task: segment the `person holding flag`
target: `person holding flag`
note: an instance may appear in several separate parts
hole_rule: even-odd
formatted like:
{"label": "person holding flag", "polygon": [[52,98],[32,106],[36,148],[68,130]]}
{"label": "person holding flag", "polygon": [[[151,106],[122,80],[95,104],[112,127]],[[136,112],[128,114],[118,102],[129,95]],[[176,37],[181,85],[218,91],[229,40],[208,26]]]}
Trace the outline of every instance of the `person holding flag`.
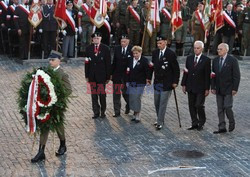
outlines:
{"label": "person holding flag", "polygon": [[194,41],[201,40],[199,41],[204,41],[205,33],[205,28],[203,18],[203,14],[204,16],[203,12],[204,8],[203,2],[199,2],[197,8],[197,10],[193,12],[192,18],[191,21],[191,34],[193,35],[194,39]]}
{"label": "person holding flag", "polygon": [[165,7],[163,7],[160,13],[160,19],[161,23],[160,28],[160,36],[164,37],[167,41],[167,46],[170,47],[171,45],[172,35],[170,31],[171,31],[171,24],[172,14],[171,16],[172,10],[172,3],[171,5],[172,1],[171,0],[167,0],[166,3]]}

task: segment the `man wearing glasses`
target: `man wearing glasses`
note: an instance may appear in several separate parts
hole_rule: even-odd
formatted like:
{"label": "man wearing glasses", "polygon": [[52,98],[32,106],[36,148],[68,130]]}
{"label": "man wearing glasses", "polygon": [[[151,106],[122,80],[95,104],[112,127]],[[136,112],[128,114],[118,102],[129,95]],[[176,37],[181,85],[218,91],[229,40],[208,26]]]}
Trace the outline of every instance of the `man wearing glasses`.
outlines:
{"label": "man wearing glasses", "polygon": [[219,56],[213,60],[211,78],[212,76],[211,87],[211,92],[216,95],[217,108],[218,112],[219,122],[219,130],[213,132],[214,134],[223,133],[227,132],[225,118],[225,113],[229,121],[229,132],[231,132],[235,129],[235,125],[234,114],[232,109],[233,103],[233,96],[237,93],[240,81],[240,71],[237,59],[229,55],[228,54],[229,48],[228,44],[224,43],[221,43],[218,47],[217,51]]}

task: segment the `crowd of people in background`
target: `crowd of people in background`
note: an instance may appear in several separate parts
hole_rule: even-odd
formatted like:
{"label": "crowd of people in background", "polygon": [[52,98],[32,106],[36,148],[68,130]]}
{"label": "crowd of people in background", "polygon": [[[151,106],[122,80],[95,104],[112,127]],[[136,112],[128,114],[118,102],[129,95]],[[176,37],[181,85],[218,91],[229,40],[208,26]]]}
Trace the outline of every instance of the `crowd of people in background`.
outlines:
{"label": "crowd of people in background", "polygon": [[[152,55],[152,51],[156,48],[156,38],[158,33],[167,39],[167,46],[175,49],[176,56],[181,56],[185,54],[185,44],[187,37],[187,33],[193,40],[191,41],[202,40],[205,44],[205,50],[213,54],[217,54],[217,45],[222,42],[229,44],[229,53],[240,55],[250,55],[249,33],[250,29],[250,1],[242,0],[223,1],[224,25],[215,30],[214,23],[210,25],[208,33],[203,29],[204,8],[207,1],[196,1],[180,0],[180,10],[183,25],[172,35],[171,30],[172,10],[173,4],[172,0],[163,0],[164,5],[159,12],[160,21],[150,34],[145,27],[149,20],[149,15],[152,1],[148,0],[119,0],[121,1],[111,0],[107,1],[108,9],[105,19],[105,23],[100,25],[93,23],[93,18],[89,17],[95,1],[91,0],[66,1],[66,10],[73,20],[74,25],[68,23],[66,28],[62,29],[59,26],[54,16],[56,1],[50,0],[41,0],[40,4],[42,15],[42,20],[39,26],[35,28],[30,24],[28,18],[32,2],[27,0],[1,0],[0,5],[0,9],[1,39],[0,48],[2,52],[11,54],[19,51],[18,58],[27,60],[29,51],[34,56],[35,54],[39,58],[47,58],[51,50],[57,50],[62,52],[65,58],[86,55],[86,47],[92,43],[91,35],[96,31],[102,33],[102,43],[112,47],[118,44],[122,34],[128,34],[130,40],[130,44],[141,46],[143,55]],[[19,44],[19,50],[13,48]],[[163,1],[159,0],[159,6]]]}

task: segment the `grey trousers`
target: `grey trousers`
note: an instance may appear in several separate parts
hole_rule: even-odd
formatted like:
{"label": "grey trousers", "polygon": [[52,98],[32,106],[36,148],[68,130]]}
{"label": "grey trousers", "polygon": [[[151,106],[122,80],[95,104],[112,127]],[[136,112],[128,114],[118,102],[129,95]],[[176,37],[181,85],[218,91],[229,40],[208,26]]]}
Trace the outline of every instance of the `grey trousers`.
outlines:
{"label": "grey trousers", "polygon": [[157,117],[157,123],[158,125],[162,125],[164,124],[164,120],[167,106],[169,99],[171,95],[172,91],[164,91],[158,92],[160,91],[154,91],[154,101]]}
{"label": "grey trousers", "polygon": [[235,125],[234,114],[232,109],[233,103],[233,96],[231,95],[223,95],[217,94],[216,97],[218,113],[219,121],[219,125],[218,125],[220,130],[222,129],[226,129],[225,114],[229,120],[229,127]]}
{"label": "grey trousers", "polygon": [[121,95],[122,95],[126,103],[126,109],[129,109],[129,95],[127,93],[127,88],[125,84],[118,84],[114,83],[113,86],[113,98],[114,110],[115,114],[120,114],[121,104]]}
{"label": "grey trousers", "polygon": [[74,36],[64,36],[63,39],[63,57],[67,57],[68,56],[73,57],[74,51]]}

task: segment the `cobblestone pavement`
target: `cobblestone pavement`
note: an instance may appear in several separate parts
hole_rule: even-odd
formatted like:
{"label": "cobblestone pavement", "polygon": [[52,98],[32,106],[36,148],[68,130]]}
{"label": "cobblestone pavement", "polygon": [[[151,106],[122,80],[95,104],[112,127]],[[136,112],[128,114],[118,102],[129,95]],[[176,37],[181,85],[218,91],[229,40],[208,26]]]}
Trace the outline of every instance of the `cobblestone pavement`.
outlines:
{"label": "cobblestone pavement", "polygon": [[[16,103],[17,93],[21,79],[27,71],[33,70],[31,65],[23,66],[1,56],[0,57],[0,102],[1,100],[0,109],[0,176],[6,177],[11,176],[83,176],[91,177],[104,176],[128,176],[132,177],[139,176],[198,176],[202,177],[207,176],[230,176],[234,177],[250,175],[250,121],[249,117],[250,113],[249,105],[250,99],[250,90],[249,85],[250,71],[250,60],[239,61],[242,75],[241,79],[240,89],[234,101],[234,107],[236,123],[236,128],[234,132],[221,135],[214,135],[212,132],[217,129],[218,120],[216,110],[215,95],[209,95],[206,101],[206,107],[207,121],[203,131],[189,131],[185,129],[190,126],[190,118],[187,103],[187,96],[182,93],[179,86],[177,90],[177,95],[179,104],[182,127],[179,129],[173,94],[172,96],[167,111],[164,128],[160,131],[156,131],[152,124],[155,122],[155,113],[153,103],[153,96],[150,92],[143,96],[142,122],[138,124],[130,122],[131,114],[127,116],[123,114],[121,118],[112,118],[113,112],[112,95],[107,95],[107,118],[102,120],[100,119],[95,120],[91,119],[92,113],[90,95],[86,94],[86,85],[84,77],[84,67],[83,63],[78,63],[63,64],[63,68],[70,75],[70,79],[73,86],[73,96],[66,115],[67,120],[66,133],[68,151],[66,155],[60,158],[55,157],[54,152],[58,147],[59,143],[56,134],[51,133],[46,148],[46,161],[36,164],[31,164],[30,159],[37,153],[38,141],[37,138],[32,152],[32,144],[35,137],[30,137],[25,133],[24,125],[18,112]],[[179,150],[196,150],[206,154],[200,158],[189,158],[175,157],[172,153]],[[205,167],[205,169],[189,170],[153,171],[168,167],[183,166],[188,166]],[[183,68],[183,59],[180,66]],[[124,112],[124,103],[122,113]]]}

